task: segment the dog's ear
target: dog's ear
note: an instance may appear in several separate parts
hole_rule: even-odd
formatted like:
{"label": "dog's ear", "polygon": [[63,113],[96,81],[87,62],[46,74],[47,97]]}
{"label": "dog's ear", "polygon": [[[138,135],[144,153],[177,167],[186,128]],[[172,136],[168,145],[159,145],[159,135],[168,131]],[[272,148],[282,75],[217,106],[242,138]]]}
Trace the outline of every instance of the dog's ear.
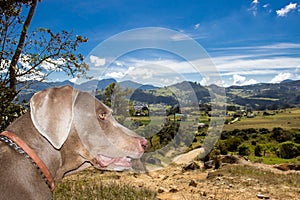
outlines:
{"label": "dog's ear", "polygon": [[60,149],[63,144],[66,140],[70,131],[72,123],[73,115],[72,106],[73,108],[73,95],[75,94],[75,90],[70,86],[63,86],[65,87],[47,89],[37,93],[32,97],[30,101],[31,113],[31,118],[33,123],[35,127],[56,149]]}

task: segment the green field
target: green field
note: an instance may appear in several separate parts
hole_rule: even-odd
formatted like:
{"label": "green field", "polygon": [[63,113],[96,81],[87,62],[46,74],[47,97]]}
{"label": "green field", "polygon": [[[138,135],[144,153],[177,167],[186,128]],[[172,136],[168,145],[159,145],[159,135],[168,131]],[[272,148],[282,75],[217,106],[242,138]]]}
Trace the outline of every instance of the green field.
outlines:
{"label": "green field", "polygon": [[284,129],[300,129],[300,108],[296,108],[292,109],[288,109],[279,111],[273,115],[267,116],[263,116],[263,112],[255,112],[256,116],[256,117],[252,118],[242,117],[241,120],[233,124],[225,125],[223,129],[228,131],[236,129],[246,129],[251,128],[258,129],[263,128],[272,129],[276,127],[280,127]]}

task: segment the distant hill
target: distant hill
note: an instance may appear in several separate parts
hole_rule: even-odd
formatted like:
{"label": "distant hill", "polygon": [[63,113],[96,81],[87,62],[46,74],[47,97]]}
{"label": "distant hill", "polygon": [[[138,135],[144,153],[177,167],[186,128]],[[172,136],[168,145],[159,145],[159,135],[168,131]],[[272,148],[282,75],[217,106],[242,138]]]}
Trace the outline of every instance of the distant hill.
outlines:
{"label": "distant hill", "polygon": [[233,86],[226,88],[226,92],[228,103],[244,106],[252,107],[254,109],[264,110],[267,109],[273,109],[293,107],[300,105],[300,80],[295,81],[285,81],[281,83],[269,84],[271,83],[261,83],[253,85],[243,86]]}
{"label": "distant hill", "polygon": [[153,90],[159,88],[152,85],[143,85],[132,81],[126,80],[128,81],[123,81],[119,83],[123,89],[126,88],[136,89],[147,90]]}
{"label": "distant hill", "polygon": [[[232,86],[225,88],[226,96],[228,105],[235,106],[247,106],[247,108],[258,110],[286,108],[300,106],[300,80],[295,81],[291,80],[286,80],[282,82],[273,84],[269,83],[262,83],[244,86]],[[209,91],[210,88],[216,91],[221,88],[218,85],[202,86],[198,83],[190,82],[186,81],[169,86],[160,88],[152,85],[144,85],[131,81],[124,81],[119,83],[122,88],[129,88],[134,89],[134,93],[130,96],[131,100],[152,104],[150,103],[162,103],[170,105],[178,104],[179,103],[188,105],[194,102],[209,103],[211,98]],[[102,80],[91,80],[79,85],[73,83],[69,81],[59,82],[29,82],[29,88],[23,89],[19,96],[19,101],[28,101],[35,92],[51,87],[56,87],[64,85],[71,85],[78,89],[86,91],[104,90],[108,85],[117,81],[114,79],[104,79]],[[25,86],[19,83],[18,88],[24,87]]]}

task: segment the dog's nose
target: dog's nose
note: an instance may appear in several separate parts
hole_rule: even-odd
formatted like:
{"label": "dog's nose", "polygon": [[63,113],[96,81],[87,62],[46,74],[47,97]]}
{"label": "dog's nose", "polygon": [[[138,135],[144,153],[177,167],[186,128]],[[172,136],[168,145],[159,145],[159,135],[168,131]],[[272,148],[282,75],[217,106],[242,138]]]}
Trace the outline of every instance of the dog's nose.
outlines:
{"label": "dog's nose", "polygon": [[148,141],[144,138],[140,138],[140,144],[143,152],[144,150],[145,152],[146,146],[147,148]]}

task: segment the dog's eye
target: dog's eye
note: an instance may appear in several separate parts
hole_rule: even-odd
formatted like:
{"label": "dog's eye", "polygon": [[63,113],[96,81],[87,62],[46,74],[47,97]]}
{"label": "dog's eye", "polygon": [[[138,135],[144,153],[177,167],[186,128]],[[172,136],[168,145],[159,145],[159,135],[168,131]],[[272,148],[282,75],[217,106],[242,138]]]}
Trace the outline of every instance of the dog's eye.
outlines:
{"label": "dog's eye", "polygon": [[105,120],[106,114],[107,113],[101,113],[98,115],[99,119],[104,120]]}

